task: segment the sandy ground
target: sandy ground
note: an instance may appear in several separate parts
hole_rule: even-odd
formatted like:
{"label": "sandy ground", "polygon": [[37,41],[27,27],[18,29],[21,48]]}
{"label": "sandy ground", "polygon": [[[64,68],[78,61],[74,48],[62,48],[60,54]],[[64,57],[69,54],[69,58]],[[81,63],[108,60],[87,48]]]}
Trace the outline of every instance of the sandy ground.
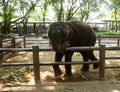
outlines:
{"label": "sandy ground", "polygon": [[[120,92],[120,69],[108,69],[104,72],[106,72],[105,76],[105,80],[99,80],[99,75],[98,77],[99,71],[100,70],[93,70],[93,66],[91,64],[89,72],[86,73],[87,77],[87,78],[80,77],[80,70],[82,65],[73,65],[72,68],[73,76],[70,78],[64,77],[63,75],[57,78],[54,77],[54,74],[52,66],[41,66],[40,69],[40,76],[41,80],[36,82],[34,80],[34,76],[33,72],[24,74],[24,76],[23,80],[28,80],[20,83],[21,85],[17,87],[14,85],[10,84],[12,87],[5,86],[5,81],[7,77],[13,70],[17,70],[19,68],[17,67],[0,67],[0,92]],[[6,62],[32,62],[33,58],[32,57],[32,53],[30,52],[19,52],[12,57],[6,60]],[[40,52],[39,54],[41,63],[42,62],[53,61],[54,57],[54,52]],[[116,59],[112,59],[110,60],[106,60],[106,66],[109,65],[120,65],[120,61]],[[120,51],[110,51],[105,53],[107,54],[105,55],[112,56],[120,56]],[[72,59],[74,61],[81,61],[82,59],[81,55],[78,53],[74,53],[74,55]],[[99,54],[98,51],[95,51],[95,54],[98,58]],[[60,66],[63,72],[64,74],[64,66]]]}

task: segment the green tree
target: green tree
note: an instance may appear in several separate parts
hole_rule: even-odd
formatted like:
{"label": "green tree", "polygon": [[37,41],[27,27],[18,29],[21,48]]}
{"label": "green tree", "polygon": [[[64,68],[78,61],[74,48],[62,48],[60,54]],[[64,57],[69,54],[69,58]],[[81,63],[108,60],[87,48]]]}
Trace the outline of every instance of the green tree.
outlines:
{"label": "green tree", "polygon": [[64,13],[63,10],[64,12],[63,8],[65,8],[63,6],[64,0],[50,0],[51,2],[52,7],[53,6],[56,13],[57,21],[62,21],[64,17],[64,15],[63,17]]}
{"label": "green tree", "polygon": [[105,0],[51,0],[52,2],[52,6],[54,7],[56,14],[58,22],[59,21],[68,20],[72,20],[73,17],[79,17],[78,19],[81,21],[87,22],[85,21],[88,19],[91,12],[98,12],[102,3],[104,3]]}
{"label": "green tree", "polygon": [[[26,0],[1,0],[0,3],[0,7],[1,5],[0,10],[0,19],[2,19],[1,28],[1,30],[0,30],[2,33],[6,33],[10,32],[10,30],[11,26],[12,26],[16,23],[24,21],[30,13],[34,8],[36,4],[37,3],[32,1]],[[24,15],[21,15],[22,14]]]}
{"label": "green tree", "polygon": [[111,8],[113,9],[113,13],[112,16],[115,20],[115,32],[117,32],[117,28],[118,24],[117,19],[118,21],[118,17],[120,17],[118,12],[120,11],[120,0],[110,0],[111,2]]}
{"label": "green tree", "polygon": [[66,13],[66,20],[72,20],[72,19],[74,15],[78,10],[80,7],[76,5],[77,0],[69,0],[68,3],[68,5]]}
{"label": "green tree", "polygon": [[86,22],[89,17],[91,12],[99,12],[99,11],[101,7],[102,3],[104,3],[104,0],[78,0],[79,2],[80,9],[78,13],[80,20]]}

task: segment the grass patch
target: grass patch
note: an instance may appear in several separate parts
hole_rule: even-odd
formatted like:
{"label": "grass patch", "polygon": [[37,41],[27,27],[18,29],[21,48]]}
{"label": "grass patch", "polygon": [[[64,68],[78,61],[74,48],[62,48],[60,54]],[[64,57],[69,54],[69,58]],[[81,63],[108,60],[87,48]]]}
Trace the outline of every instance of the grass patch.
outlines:
{"label": "grass patch", "polygon": [[120,35],[120,32],[96,32],[96,35]]}

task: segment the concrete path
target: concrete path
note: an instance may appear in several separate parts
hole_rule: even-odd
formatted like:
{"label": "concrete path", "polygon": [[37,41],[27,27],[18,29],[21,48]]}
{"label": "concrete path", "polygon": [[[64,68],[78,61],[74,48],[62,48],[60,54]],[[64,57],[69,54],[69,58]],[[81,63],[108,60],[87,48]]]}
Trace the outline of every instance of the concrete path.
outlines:
{"label": "concrete path", "polygon": [[33,85],[25,85],[18,87],[10,87],[0,88],[0,92],[120,92],[120,84],[117,84],[111,81],[91,81],[87,82],[77,82],[69,83],[71,82],[61,83],[43,83],[45,84],[36,83],[36,86],[35,84]]}

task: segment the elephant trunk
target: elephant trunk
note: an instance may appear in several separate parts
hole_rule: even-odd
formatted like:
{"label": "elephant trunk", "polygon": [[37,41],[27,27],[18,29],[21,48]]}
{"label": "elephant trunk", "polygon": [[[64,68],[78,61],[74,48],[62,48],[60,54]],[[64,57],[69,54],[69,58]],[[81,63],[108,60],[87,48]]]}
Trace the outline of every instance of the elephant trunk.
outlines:
{"label": "elephant trunk", "polygon": [[64,53],[65,49],[69,46],[70,46],[70,42],[68,41],[65,42],[61,44],[52,44],[52,46],[55,51],[55,52],[60,53]]}

